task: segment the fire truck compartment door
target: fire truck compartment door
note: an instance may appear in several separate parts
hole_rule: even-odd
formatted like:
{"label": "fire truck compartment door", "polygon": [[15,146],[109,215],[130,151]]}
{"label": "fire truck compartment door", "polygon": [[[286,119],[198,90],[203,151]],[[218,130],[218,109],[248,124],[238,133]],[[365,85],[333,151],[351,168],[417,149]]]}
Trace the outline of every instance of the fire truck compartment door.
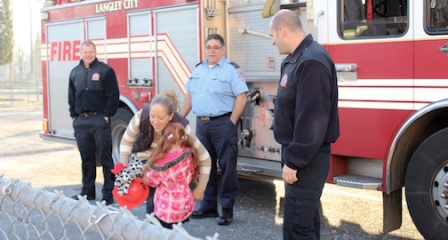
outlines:
{"label": "fire truck compartment door", "polygon": [[[157,41],[157,77],[159,81],[157,81],[157,93],[160,93],[167,89],[173,89],[179,98],[179,100],[182,104],[186,91],[184,86],[195,66],[200,61],[199,54],[199,39],[200,35],[197,21],[198,17],[198,5],[186,6],[167,9],[155,10],[155,21],[157,33],[156,35]],[[196,123],[196,115],[191,112],[187,117],[190,122],[189,124],[194,132]]]}
{"label": "fire truck compartment door", "polygon": [[49,129],[53,136],[61,137],[70,139],[74,138],[72,123],[69,112],[68,97],[68,80],[71,69],[79,63],[80,57],[80,45],[84,37],[83,21],[71,21],[55,24],[48,24],[46,28],[47,56],[48,89]]}
{"label": "fire truck compartment door", "polygon": [[97,44],[97,56],[100,61],[106,62],[105,56],[105,51],[106,45],[104,41],[106,35],[105,28],[105,18],[93,18],[86,20],[86,30],[82,20],[69,21],[47,24],[46,29],[47,42],[46,53],[48,84],[48,110],[49,129],[52,136],[70,139],[74,139],[74,131],[72,125],[72,120],[69,113],[68,94],[69,74],[74,67],[79,64],[80,58],[80,47],[85,38],[91,39]]}

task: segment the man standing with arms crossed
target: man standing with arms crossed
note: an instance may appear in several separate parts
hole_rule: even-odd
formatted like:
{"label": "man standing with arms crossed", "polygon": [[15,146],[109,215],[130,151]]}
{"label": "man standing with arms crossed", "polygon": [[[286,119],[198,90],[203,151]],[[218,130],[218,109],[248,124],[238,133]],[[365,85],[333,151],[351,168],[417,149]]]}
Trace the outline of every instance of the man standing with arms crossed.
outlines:
{"label": "man standing with arms crossed", "polygon": [[223,38],[217,34],[210,34],[206,40],[207,59],[196,66],[185,86],[186,92],[182,113],[185,117],[192,110],[197,117],[196,134],[198,138],[208,151],[212,160],[212,166],[209,181],[200,208],[194,211],[190,218],[218,217],[217,200],[218,190],[217,161],[222,173],[221,179],[220,202],[222,206],[222,215],[218,219],[218,225],[229,225],[233,220],[233,209],[235,198],[238,194],[238,183],[236,167],[237,163],[238,142],[237,127],[247,100],[246,94],[248,90],[241,70],[238,65],[228,60],[224,56],[226,49]]}
{"label": "man standing with arms crossed", "polygon": [[285,183],[285,200],[283,234],[283,239],[287,240],[296,239],[320,239],[320,219],[318,206],[330,165],[330,143],[334,143],[339,135],[338,100],[338,91],[336,70],[333,62],[327,51],[310,36],[304,34],[301,22],[297,14],[289,10],[281,10],[272,17],[269,27],[269,31],[273,45],[277,45],[280,54],[288,54],[281,64],[281,74],[274,109],[274,134],[276,141],[282,145],[282,159],[283,171],[282,176]]}
{"label": "man standing with arms crossed", "polygon": [[[115,167],[111,155],[112,151],[111,124],[110,118],[117,112],[119,104],[119,90],[115,72],[111,67],[96,58],[96,48],[94,43],[90,41],[84,41],[81,46],[81,59],[80,64],[73,69],[70,74],[69,87],[69,104],[70,116],[72,117],[75,137],[82,161],[82,189],[79,195],[86,196],[88,200],[94,200],[96,197],[95,185],[96,173],[96,153],[98,149],[101,164],[103,168],[104,184],[102,190],[102,200],[108,205],[113,203],[113,198],[112,191],[114,187],[115,175],[110,171]],[[78,195],[73,195],[72,199],[78,199]]]}

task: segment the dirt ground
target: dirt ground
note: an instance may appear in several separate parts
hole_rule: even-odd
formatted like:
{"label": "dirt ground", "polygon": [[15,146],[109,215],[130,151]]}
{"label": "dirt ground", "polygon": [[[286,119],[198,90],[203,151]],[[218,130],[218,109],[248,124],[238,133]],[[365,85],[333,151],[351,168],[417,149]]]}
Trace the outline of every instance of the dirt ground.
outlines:
{"label": "dirt ground", "polygon": [[[63,191],[65,196],[70,196],[79,192],[81,179],[79,154],[75,146],[66,144],[44,141],[39,137],[42,127],[42,107],[39,103],[22,107],[0,107],[0,175],[30,183],[35,187],[43,187],[53,190]],[[403,223],[401,228],[388,234],[382,234],[382,199],[381,192],[340,187],[330,184],[326,184],[321,200],[323,213],[322,220],[321,239],[423,239],[414,225],[409,215],[405,201],[403,201]],[[217,226],[215,219],[193,219],[182,226],[193,236],[205,239],[218,233],[221,240],[252,239],[256,240],[263,239],[269,240],[282,239],[283,207],[282,209],[284,191],[282,181],[275,181],[263,182],[240,178],[240,194],[235,205],[234,222],[229,226]],[[132,209],[132,214],[141,219],[145,219],[145,205]],[[98,188],[97,198],[101,197],[102,169],[98,168],[97,180]],[[116,203],[111,207],[119,208]]]}

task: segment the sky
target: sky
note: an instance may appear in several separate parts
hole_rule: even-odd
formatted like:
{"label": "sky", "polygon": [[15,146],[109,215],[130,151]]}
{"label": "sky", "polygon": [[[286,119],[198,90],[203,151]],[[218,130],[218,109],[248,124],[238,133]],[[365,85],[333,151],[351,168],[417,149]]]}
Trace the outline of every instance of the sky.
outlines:
{"label": "sky", "polygon": [[[45,0],[11,0],[11,5],[13,12],[13,28],[15,44],[15,50],[19,47],[23,49],[25,53],[29,53],[31,48],[31,44],[35,39],[37,34],[41,32],[40,27],[40,10]],[[30,39],[30,34],[32,37],[32,42]]]}

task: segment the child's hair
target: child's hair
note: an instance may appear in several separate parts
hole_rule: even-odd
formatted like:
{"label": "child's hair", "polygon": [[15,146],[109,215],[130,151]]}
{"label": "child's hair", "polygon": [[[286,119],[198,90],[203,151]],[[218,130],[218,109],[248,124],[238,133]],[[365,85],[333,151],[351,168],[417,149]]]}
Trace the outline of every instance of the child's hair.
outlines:
{"label": "child's hair", "polygon": [[149,169],[153,163],[165,157],[166,154],[170,151],[172,146],[177,143],[184,147],[191,148],[194,167],[193,179],[196,179],[198,172],[199,162],[197,150],[194,147],[194,143],[192,139],[185,133],[185,129],[182,124],[175,122],[169,122],[163,131],[163,133],[157,147],[154,152],[148,160],[145,166],[144,170],[145,174]]}

